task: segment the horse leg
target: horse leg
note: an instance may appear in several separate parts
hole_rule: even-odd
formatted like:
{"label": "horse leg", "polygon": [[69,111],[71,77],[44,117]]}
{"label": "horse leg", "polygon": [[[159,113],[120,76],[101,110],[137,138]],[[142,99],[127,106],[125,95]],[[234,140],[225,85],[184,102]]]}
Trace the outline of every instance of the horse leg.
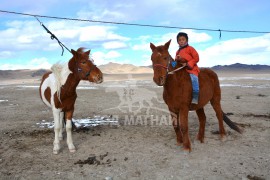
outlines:
{"label": "horse leg", "polygon": [[178,116],[180,116],[176,114],[171,112],[172,124],[174,128],[176,135],[177,144],[175,145],[180,146],[181,146],[183,142],[182,135],[182,133],[180,129],[180,125],[178,120]]}
{"label": "horse leg", "polygon": [[73,111],[67,111],[66,114],[66,126],[67,140],[67,144],[70,152],[72,152],[72,153],[76,151],[75,147],[73,143],[72,134],[72,121]]}
{"label": "horse leg", "polygon": [[197,135],[197,140],[198,140],[202,143],[204,142],[204,138],[205,128],[206,117],[204,112],[204,108],[202,108],[197,110],[196,109],[196,113],[198,117],[200,125],[199,126],[199,131]]}
{"label": "horse leg", "polygon": [[216,113],[216,116],[218,120],[219,124],[219,132],[222,140],[225,137],[226,133],[225,128],[224,130],[223,119],[223,114],[220,103],[220,100],[216,100],[214,99],[210,101],[213,108]]}
{"label": "horse leg", "polygon": [[65,120],[64,117],[64,112],[60,112],[60,117],[59,124],[60,128],[59,133],[59,139],[60,141],[63,140],[63,121]]}
{"label": "horse leg", "polygon": [[183,145],[184,151],[188,151],[191,152],[191,145],[189,136],[188,123],[188,114],[189,110],[187,106],[186,108],[181,109],[180,112],[179,120],[180,122],[180,129],[182,133],[183,139]]}
{"label": "horse leg", "polygon": [[53,153],[56,154],[58,154],[60,149],[60,145],[59,136],[60,128],[63,128],[61,127],[60,126],[60,121],[62,121],[62,119],[60,119],[60,111],[54,108],[53,109],[54,123],[54,127],[55,137],[53,145],[54,145],[53,149]]}

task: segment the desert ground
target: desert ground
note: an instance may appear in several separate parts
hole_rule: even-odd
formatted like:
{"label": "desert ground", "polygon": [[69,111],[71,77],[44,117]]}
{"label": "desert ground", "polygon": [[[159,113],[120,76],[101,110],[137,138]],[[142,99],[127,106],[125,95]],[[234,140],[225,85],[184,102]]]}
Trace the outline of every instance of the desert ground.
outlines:
{"label": "desert ground", "polygon": [[[204,108],[207,118],[204,143],[197,142],[195,138],[198,131],[198,120],[195,112],[189,112],[189,132],[192,145],[192,153],[183,152],[182,147],[176,145],[175,134],[171,124],[167,108],[162,99],[163,87],[158,87],[152,82],[152,74],[105,74],[104,82],[98,85],[85,82],[80,83],[77,92],[78,96],[75,106],[74,121],[78,121],[78,128],[73,130],[73,140],[77,150],[74,154],[69,152],[65,139],[61,143],[61,152],[55,156],[52,151],[53,147],[54,131],[48,124],[52,125],[53,119],[51,110],[42,102],[39,96],[38,88],[40,81],[40,76],[31,77],[27,71],[20,71],[14,76],[4,76],[0,80],[0,179],[29,179],[33,180],[66,179],[154,179],[248,179],[256,180],[270,179],[270,73],[230,72],[222,72],[218,73],[222,90],[222,108],[231,120],[237,123],[244,131],[242,135],[232,130],[225,124],[227,135],[225,139],[221,141],[218,134],[218,122],[210,103]],[[91,120],[102,120],[102,124],[89,126]]]}

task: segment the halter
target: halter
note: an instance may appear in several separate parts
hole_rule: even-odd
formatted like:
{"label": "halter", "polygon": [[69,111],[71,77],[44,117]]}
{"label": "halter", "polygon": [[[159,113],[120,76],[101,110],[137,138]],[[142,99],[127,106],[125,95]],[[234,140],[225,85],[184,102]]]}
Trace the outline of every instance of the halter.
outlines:
{"label": "halter", "polygon": [[90,74],[92,70],[94,70],[95,67],[96,69],[96,65],[94,63],[88,72],[87,72],[85,76],[88,78],[88,77]]}
{"label": "halter", "polygon": [[[85,77],[88,78],[88,77],[91,73],[96,67],[96,66],[94,63],[88,72],[86,72]],[[78,68],[78,72],[82,72],[82,69],[80,68]],[[76,62],[77,67],[78,65],[76,60]]]}
{"label": "halter", "polygon": [[172,60],[174,61],[172,57],[169,55],[167,55],[169,56],[165,58],[169,60],[168,61],[167,66],[161,65],[163,64],[154,64],[154,69],[156,67],[160,67],[166,69],[166,78],[167,76],[167,75],[172,74],[173,74],[178,71],[184,68],[186,65],[184,66],[182,66],[178,68],[171,71],[169,71],[169,67],[171,63],[171,59]]}

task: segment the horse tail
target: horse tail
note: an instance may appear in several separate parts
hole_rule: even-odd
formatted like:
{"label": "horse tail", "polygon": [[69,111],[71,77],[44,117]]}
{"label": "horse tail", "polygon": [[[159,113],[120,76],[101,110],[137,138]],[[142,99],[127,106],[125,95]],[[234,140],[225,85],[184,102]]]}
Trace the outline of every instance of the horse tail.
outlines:
{"label": "horse tail", "polygon": [[222,112],[223,114],[223,119],[228,126],[232,129],[236,131],[241,134],[241,133],[244,131],[235,124],[237,123],[235,123],[228,118],[224,112]]}

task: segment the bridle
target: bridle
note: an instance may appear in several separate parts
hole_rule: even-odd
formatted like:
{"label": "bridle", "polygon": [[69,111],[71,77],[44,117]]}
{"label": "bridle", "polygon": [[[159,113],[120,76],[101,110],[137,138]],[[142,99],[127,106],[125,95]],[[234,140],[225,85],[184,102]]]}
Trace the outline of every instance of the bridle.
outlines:
{"label": "bridle", "polygon": [[89,71],[85,74],[85,77],[88,78],[88,77],[91,73],[91,71],[92,71],[97,67],[95,66],[97,65],[93,64]]}
{"label": "bridle", "polygon": [[161,64],[154,64],[154,68],[160,67],[166,69],[166,77],[171,74],[173,74],[178,71],[185,67],[186,66],[182,66],[171,71],[169,71],[169,67],[171,63],[171,61],[175,61],[169,54],[168,57],[164,58],[167,59],[168,63],[167,61],[167,66],[165,66]]}
{"label": "bridle", "polygon": [[[96,67],[96,66],[97,65],[93,64],[89,71],[85,73],[85,77],[88,78],[91,73]],[[80,68],[78,68],[78,72],[82,72],[82,69]],[[78,64],[77,65],[78,67]]]}

